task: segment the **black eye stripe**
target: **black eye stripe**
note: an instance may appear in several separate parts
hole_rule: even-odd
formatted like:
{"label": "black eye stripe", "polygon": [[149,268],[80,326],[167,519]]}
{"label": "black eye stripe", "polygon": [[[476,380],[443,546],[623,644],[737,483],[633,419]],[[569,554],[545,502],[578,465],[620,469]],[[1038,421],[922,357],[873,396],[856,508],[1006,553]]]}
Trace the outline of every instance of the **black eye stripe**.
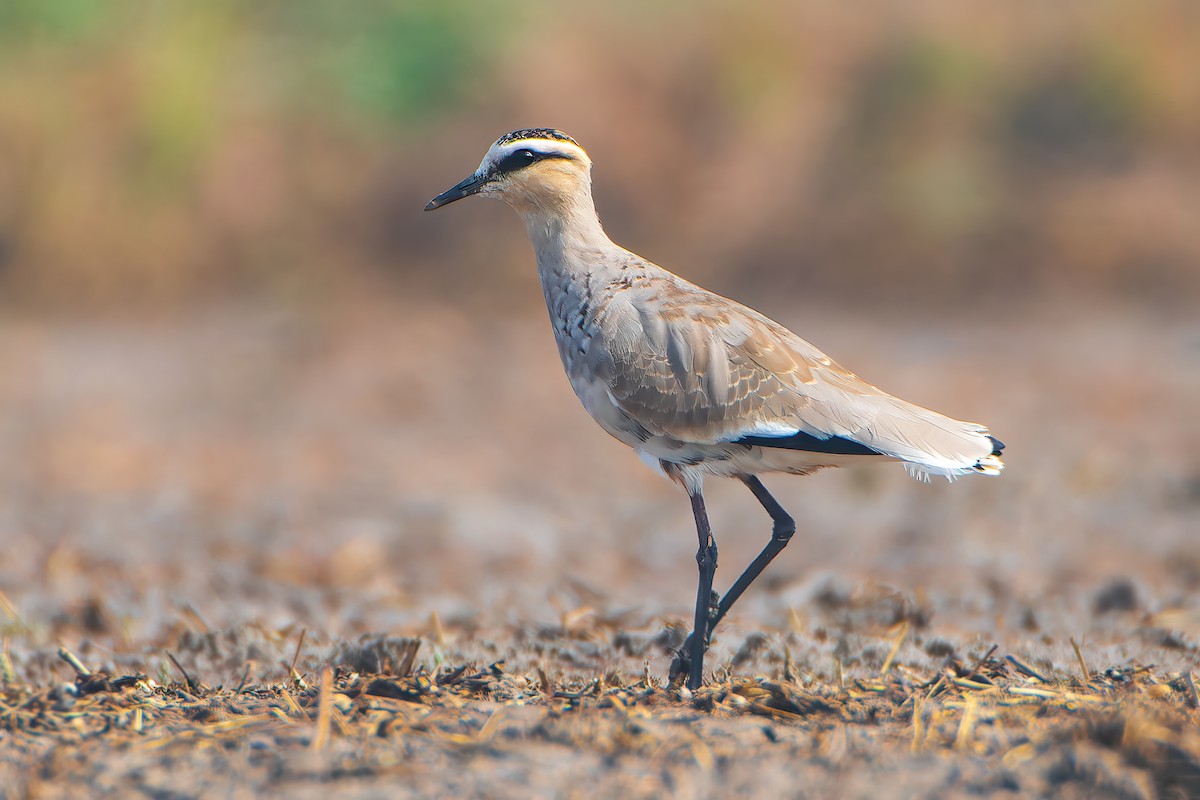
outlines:
{"label": "black eye stripe", "polygon": [[504,157],[497,165],[497,172],[511,172],[535,162],[537,158],[533,152],[527,149],[521,149],[513,152]]}
{"label": "black eye stripe", "polygon": [[559,153],[540,153],[526,148],[522,148],[506,155],[494,166],[494,173],[499,174],[513,172],[541,160],[556,158],[569,159],[567,155]]}

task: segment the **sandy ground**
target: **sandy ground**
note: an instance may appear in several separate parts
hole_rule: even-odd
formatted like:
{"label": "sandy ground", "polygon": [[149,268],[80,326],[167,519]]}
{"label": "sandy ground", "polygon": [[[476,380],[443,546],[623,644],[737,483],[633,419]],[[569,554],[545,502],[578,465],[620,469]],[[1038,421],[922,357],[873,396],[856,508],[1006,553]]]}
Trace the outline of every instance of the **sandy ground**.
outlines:
{"label": "sandy ground", "polygon": [[[799,523],[798,536],[720,628],[710,656],[714,685],[690,699],[666,688],[666,671],[694,598],[695,540],[685,497],[588,421],[561,374],[541,310],[500,317],[385,300],[311,314],[231,308],[153,323],[19,319],[0,321],[0,619],[13,672],[0,713],[0,780],[5,796],[69,796],[97,791],[158,797],[283,795],[696,796],[1185,796],[1200,788],[1194,695],[1185,682],[1198,657],[1200,566],[1200,322],[1059,305],[1052,311],[977,319],[879,318],[822,310],[792,311],[747,297],[886,390],[961,418],[983,420],[1008,446],[1004,476],[918,484],[896,465],[766,480]],[[770,521],[740,485],[713,481],[707,493],[722,556],[718,584],[725,587],[766,541]],[[110,677],[146,675],[140,684],[79,698],[59,686],[74,674],[55,652],[61,643]],[[322,747],[312,747],[322,668],[331,663],[344,708]],[[458,668],[480,679],[399,698],[368,693],[371,674],[437,683]],[[944,670],[965,679],[995,644],[976,676],[1002,687],[977,700],[968,685],[945,695],[935,683]],[[226,722],[242,703],[248,724],[196,739],[211,721],[187,710],[221,701]],[[90,729],[82,709],[134,712],[160,724]],[[387,657],[389,637],[419,637],[419,651],[405,669]],[[19,721],[41,706],[68,721],[40,732]],[[1030,716],[1005,724],[1009,700]],[[168,650],[197,685],[188,689]]]}

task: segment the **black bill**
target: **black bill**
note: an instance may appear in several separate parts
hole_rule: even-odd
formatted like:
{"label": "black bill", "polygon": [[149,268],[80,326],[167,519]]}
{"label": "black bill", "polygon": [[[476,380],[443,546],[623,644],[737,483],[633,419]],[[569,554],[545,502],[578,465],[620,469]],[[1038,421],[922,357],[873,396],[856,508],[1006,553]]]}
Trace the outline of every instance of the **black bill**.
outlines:
{"label": "black bill", "polygon": [[486,184],[488,179],[486,175],[473,174],[459,183],[435,197],[424,207],[426,211],[433,210],[476,193]]}

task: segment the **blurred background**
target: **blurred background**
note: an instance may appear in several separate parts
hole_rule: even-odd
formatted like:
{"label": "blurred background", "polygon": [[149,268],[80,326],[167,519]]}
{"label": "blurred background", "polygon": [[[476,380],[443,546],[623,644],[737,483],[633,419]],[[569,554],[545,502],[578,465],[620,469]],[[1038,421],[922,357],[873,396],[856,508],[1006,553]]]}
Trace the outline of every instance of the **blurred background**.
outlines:
{"label": "blurred background", "polygon": [[[140,657],[138,643],[174,630],[262,621],[308,626],[333,638],[376,629],[422,633],[433,611],[468,630],[612,605],[642,609],[650,627],[688,616],[694,539],[684,497],[591,426],[560,374],[522,225],[503,206],[476,201],[425,215],[423,203],[470,172],[494,138],[522,126],[559,126],[593,155],[598,209],[615,240],[711,288],[762,308],[886,390],[990,426],[1011,448],[1004,478],[919,487],[894,468],[771,482],[801,522],[801,536],[731,625],[805,627],[851,605],[927,596],[941,636],[1029,638],[1056,658],[1073,658],[1058,634],[1108,631],[1105,615],[1187,607],[1200,581],[1200,421],[1200,6],[1184,1],[1031,3],[615,2],[582,8],[533,0],[420,2],[5,0],[0,5],[0,470],[1,584],[10,633],[35,653],[56,636],[89,637],[106,657]],[[713,489],[725,584],[768,534],[761,512],[737,486]],[[854,592],[872,582],[894,582],[900,594]]]}
{"label": "blurred background", "polygon": [[191,3],[6,0],[0,10],[0,286],[9,308],[190,305],[217,297],[316,300],[363,287],[410,296],[527,300],[528,255],[519,228],[501,213],[421,215],[422,202],[472,169],[491,140],[518,126],[556,126],[574,134],[594,156],[600,209],[614,235],[688,274],[731,287],[763,283],[844,301],[946,307],[987,297],[1014,303],[1050,290],[1144,303],[1194,304],[1199,296],[1200,12],[1189,2],[1073,2],[1054,4],[874,3],[851,9],[827,3],[620,2],[570,11],[536,0],[497,3],[370,0],[349,9],[313,0]]}

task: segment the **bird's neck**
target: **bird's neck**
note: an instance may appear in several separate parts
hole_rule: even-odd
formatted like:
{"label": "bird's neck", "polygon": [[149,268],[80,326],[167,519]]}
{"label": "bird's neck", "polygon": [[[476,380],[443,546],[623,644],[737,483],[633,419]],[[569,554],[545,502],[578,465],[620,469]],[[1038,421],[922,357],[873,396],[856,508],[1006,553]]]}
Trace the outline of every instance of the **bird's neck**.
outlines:
{"label": "bird's neck", "polygon": [[598,262],[594,254],[615,247],[604,231],[598,218],[591,196],[587,193],[547,207],[531,207],[518,210],[525,221],[530,239],[536,254],[539,274],[544,284],[583,281]]}
{"label": "bird's neck", "polygon": [[577,246],[593,247],[600,243],[608,243],[608,239],[601,226],[590,194],[574,198],[565,199],[555,204],[544,206],[532,206],[518,210],[525,221],[531,241],[536,251],[568,249]]}
{"label": "bird's neck", "polygon": [[604,256],[617,248],[603,231],[589,193],[571,201],[550,207],[517,209],[525,221],[536,256],[539,277],[562,361],[569,374],[573,374],[575,361],[572,355],[584,345],[577,340],[586,326],[586,321],[595,310],[592,306],[593,284],[603,278],[608,260]]}

